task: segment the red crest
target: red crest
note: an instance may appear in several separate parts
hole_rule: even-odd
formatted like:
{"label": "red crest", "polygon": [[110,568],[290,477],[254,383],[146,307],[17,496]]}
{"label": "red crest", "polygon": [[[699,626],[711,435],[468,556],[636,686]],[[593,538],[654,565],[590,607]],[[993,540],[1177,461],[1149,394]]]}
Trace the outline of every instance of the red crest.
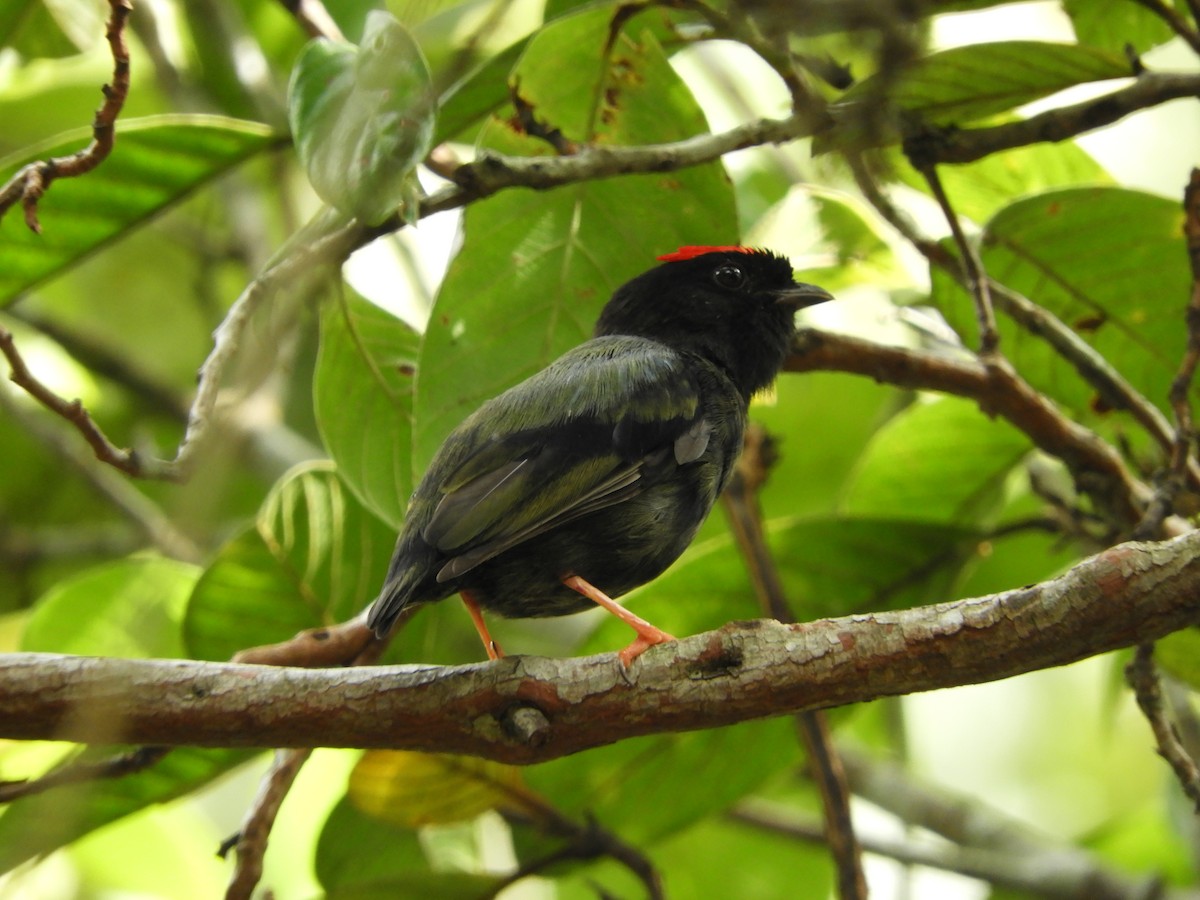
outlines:
{"label": "red crest", "polygon": [[666,254],[656,257],[660,261],[668,262],[689,260],[702,255],[717,252],[726,252],[749,253],[754,252],[752,248],[740,246],[684,246],[671,253]]}

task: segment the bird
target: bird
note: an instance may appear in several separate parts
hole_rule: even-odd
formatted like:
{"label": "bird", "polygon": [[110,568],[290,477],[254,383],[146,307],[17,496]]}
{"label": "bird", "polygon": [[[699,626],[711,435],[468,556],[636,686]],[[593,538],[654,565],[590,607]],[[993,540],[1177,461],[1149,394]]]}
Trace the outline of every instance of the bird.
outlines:
{"label": "bird", "polygon": [[637,637],[618,654],[626,669],[647,648],[674,639],[613,600],[658,576],[686,550],[727,482],[740,451],[751,397],[772,384],[790,350],[796,310],[833,299],[823,288],[796,281],[788,259],[767,249],[738,246],[686,246],[656,258],[659,264],[617,288],[601,312],[591,337],[524,381],[484,403],[448,434],[411,496],[382,589],[369,608],[366,625],[380,638],[386,637],[403,610],[459,594],[491,659],[504,655],[487,628],[483,611],[510,618],[561,616],[601,606],[631,626]]}

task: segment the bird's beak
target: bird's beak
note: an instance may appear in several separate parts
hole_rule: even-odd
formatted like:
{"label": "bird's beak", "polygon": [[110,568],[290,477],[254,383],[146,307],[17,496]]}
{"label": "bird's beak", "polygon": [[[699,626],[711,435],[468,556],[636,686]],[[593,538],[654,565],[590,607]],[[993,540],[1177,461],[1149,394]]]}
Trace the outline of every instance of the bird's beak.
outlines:
{"label": "bird's beak", "polygon": [[834,299],[833,295],[817,286],[805,283],[796,283],[791,286],[775,293],[776,301],[793,309],[801,309]]}

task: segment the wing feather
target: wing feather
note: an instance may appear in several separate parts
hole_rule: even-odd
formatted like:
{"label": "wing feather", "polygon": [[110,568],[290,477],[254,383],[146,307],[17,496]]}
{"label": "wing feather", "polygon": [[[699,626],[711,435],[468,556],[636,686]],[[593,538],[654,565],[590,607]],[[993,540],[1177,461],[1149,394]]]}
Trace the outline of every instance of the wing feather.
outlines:
{"label": "wing feather", "polygon": [[437,581],[449,581],[510,548],[569,521],[636,496],[648,483],[672,468],[698,460],[707,447],[711,427],[700,417],[700,393],[683,357],[663,345],[640,338],[610,337],[595,339],[570,352],[542,372],[489,402],[459,427],[435,459],[414,503],[423,500],[431,511],[421,529],[423,539],[450,557],[437,574]]}

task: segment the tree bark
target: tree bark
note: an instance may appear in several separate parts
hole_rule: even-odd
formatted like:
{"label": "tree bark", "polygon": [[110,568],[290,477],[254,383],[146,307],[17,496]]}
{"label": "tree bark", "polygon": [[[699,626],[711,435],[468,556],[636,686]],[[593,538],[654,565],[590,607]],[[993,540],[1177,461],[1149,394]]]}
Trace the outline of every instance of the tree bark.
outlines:
{"label": "tree bark", "polygon": [[650,649],[626,672],[612,653],[568,660],[517,656],[465,666],[406,666],[308,669],[185,661],[115,659],[20,653],[0,657],[0,738],[236,747],[370,747],[465,753],[515,763],[535,763],[639,735],[717,727],[745,720],[1003,678],[1154,640],[1200,621],[1200,531],[1163,543],[1124,543],[1089,558],[1054,580],[1004,593],[899,611],[859,615],[793,625],[764,620],[731,623],[720,629]]}

